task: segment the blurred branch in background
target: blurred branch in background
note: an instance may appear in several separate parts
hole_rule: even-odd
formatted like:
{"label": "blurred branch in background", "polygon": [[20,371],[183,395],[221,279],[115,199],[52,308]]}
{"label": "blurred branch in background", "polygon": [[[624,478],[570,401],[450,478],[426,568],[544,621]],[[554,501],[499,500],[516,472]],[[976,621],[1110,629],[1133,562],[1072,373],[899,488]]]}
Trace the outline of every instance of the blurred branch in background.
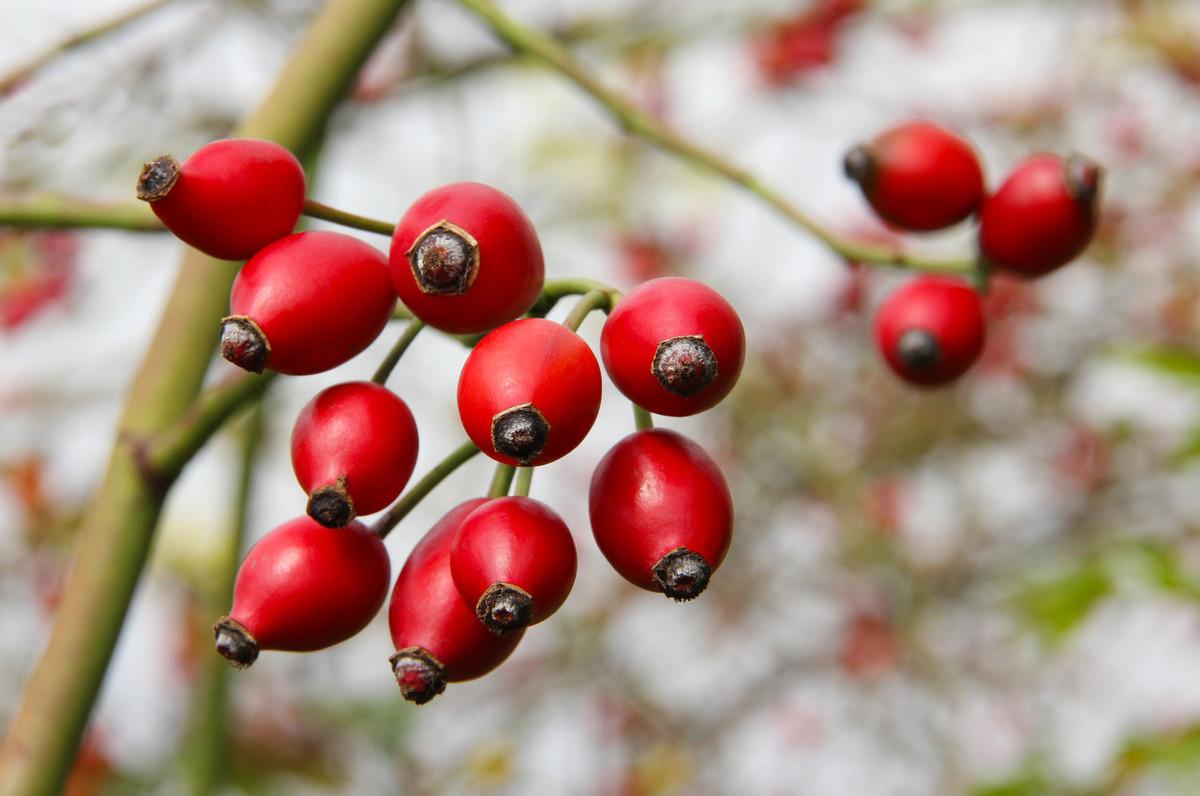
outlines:
{"label": "blurred branch in background", "polygon": [[30,192],[12,193],[0,192],[0,227],[37,228],[107,228],[134,231],[160,232],[166,230],[146,204],[131,202],[107,202],[52,192]]}

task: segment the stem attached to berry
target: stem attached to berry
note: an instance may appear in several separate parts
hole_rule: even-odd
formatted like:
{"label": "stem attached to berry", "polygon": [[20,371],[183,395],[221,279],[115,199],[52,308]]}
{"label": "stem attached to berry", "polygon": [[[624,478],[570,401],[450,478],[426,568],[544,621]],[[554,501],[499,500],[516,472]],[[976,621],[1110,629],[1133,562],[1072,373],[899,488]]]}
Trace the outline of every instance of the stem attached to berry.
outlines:
{"label": "stem attached to berry", "polygon": [[372,377],[372,381],[380,385],[385,385],[392,372],[405,352],[425,325],[421,320],[413,320],[406,327],[404,331],[385,358],[380,364]]}
{"label": "stem attached to berry", "polygon": [[534,467],[521,467],[517,469],[516,484],[514,490],[515,495],[523,497],[528,497],[530,491],[532,479],[534,471]]}
{"label": "stem attached to berry", "polygon": [[480,452],[473,442],[468,441],[457,448],[448,455],[415,484],[372,524],[372,531],[383,538],[439,484],[459,467]]}
{"label": "stem attached to berry", "polygon": [[507,496],[510,490],[516,470],[514,466],[503,463],[498,463],[495,469],[492,481],[487,494],[488,498],[497,498]]}
{"label": "stem attached to berry", "polygon": [[303,215],[331,222],[347,227],[375,233],[391,237],[394,233],[394,225],[384,221],[373,219],[344,211],[306,198],[303,207]]}

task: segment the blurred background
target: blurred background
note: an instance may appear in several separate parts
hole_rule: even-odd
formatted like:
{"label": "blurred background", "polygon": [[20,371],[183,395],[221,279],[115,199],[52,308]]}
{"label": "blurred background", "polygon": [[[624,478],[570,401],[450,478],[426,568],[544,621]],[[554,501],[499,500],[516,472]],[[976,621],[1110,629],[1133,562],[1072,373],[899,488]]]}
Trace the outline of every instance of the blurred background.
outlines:
{"label": "blurred background", "polygon": [[[415,709],[400,698],[386,661],[392,650],[383,615],[357,638],[319,654],[265,653],[250,671],[232,674],[210,645],[237,525],[238,485],[254,425],[245,545],[304,510],[286,447],[298,409],[328,383],[369,376],[401,329],[389,329],[369,351],[331,374],[279,380],[263,406],[219,435],[187,469],[171,498],[72,779],[70,793],[709,794],[875,795],[1200,794],[1200,4],[1186,0],[1007,2],[1000,0],[522,0],[502,3],[513,16],[568,40],[586,63],[684,135],[724,152],[838,231],[871,241],[892,240],[839,169],[844,150],[894,123],[920,116],[952,126],[977,145],[993,188],[1015,162],[1034,151],[1083,152],[1107,166],[1102,225],[1086,256],[1037,283],[995,278],[987,300],[991,334],[983,361],[954,388],[924,393],[901,386],[873,352],[869,320],[881,297],[909,276],[892,270],[850,266],[750,196],[622,134],[598,106],[555,74],[507,53],[477,21],[449,0],[419,0],[362,72],[310,173],[313,198],[373,217],[395,219],[425,189],[468,178],[509,191],[536,222],[551,277],[590,276],[624,288],[665,273],[700,278],[729,296],[746,322],[750,354],[739,387],[713,412],[664,424],[700,441],[721,463],[735,493],[737,524],[732,552],[702,599],[681,605],[631,587],[608,567],[590,539],[585,498],[590,470],[633,425],[628,403],[607,384],[600,420],[584,445],[534,478],[533,492],[568,520],[581,550],[580,574],[570,601],[496,672]],[[102,474],[123,397],[175,275],[182,246],[165,233],[0,231],[0,724],[7,722],[50,628],[79,510]],[[308,0],[173,0],[23,76],[23,67],[66,38],[145,5],[121,0],[6,0],[0,8],[0,191],[43,189],[128,201],[142,162],[168,151],[180,157],[227,133],[264,92],[317,4]],[[412,406],[421,428],[420,474],[464,439],[453,397],[463,346],[427,332],[406,356],[389,384]],[[491,465],[480,456],[446,482],[387,539],[395,572],[416,540],[448,508],[487,489]],[[973,252],[973,230],[908,240],[919,251],[951,255]],[[227,752],[216,777],[202,753],[215,739]],[[581,331],[595,345],[602,319],[593,316]],[[210,379],[233,370],[218,359]]]}

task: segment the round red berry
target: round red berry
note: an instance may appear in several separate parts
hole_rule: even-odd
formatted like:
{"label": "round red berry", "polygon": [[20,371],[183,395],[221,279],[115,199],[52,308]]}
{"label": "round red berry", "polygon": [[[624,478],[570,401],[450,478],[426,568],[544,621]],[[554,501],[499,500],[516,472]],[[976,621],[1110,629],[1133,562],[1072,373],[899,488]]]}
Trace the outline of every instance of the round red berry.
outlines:
{"label": "round red berry", "polygon": [[292,464],[300,484],[309,495],[308,514],[326,527],[342,527],[357,515],[374,513],[387,507],[401,492],[411,476],[418,455],[418,430],[412,414],[405,402],[385,387],[369,382],[350,382],[329,387],[316,395],[302,410],[294,426],[291,441]]}
{"label": "round red berry", "polygon": [[311,651],[331,646],[355,635],[377,614],[387,595],[391,566],[381,538],[356,521],[341,529],[328,529],[305,516],[280,525],[251,548],[237,573],[232,610],[214,626],[217,650],[239,669],[252,664],[261,650]]}
{"label": "round red berry", "polygon": [[487,500],[480,498],[464,502],[440,519],[415,547],[401,571],[392,592],[389,614],[391,636],[397,651],[390,659],[394,675],[405,699],[422,705],[445,690],[447,683],[475,679],[495,669],[512,653],[525,631],[518,630],[501,636],[488,631],[477,618],[473,609],[460,596],[451,574],[450,553],[458,529],[467,516]]}
{"label": "round red berry", "polygon": [[844,163],[845,174],[859,184],[865,197],[879,216],[892,225],[914,231],[938,230],[960,222],[976,211],[984,197],[984,177],[976,153],[966,141],[943,127],[927,122],[918,121],[900,125],[884,132],[869,143],[856,146],[847,153]]}
{"label": "round red berry", "polygon": [[493,632],[504,633],[543,621],[556,611],[566,599],[575,579],[577,562],[574,541],[565,523],[550,507],[534,499],[518,496],[490,500],[477,508],[461,523],[451,551],[451,571],[460,595],[474,609],[479,619]]}
{"label": "round red berry", "polygon": [[532,306],[543,286],[544,268],[542,251],[534,226],[512,198],[497,189],[479,183],[465,182],[446,185],[428,192],[414,202],[399,221],[394,234],[389,258],[393,285],[406,307],[430,326],[453,333],[476,333],[486,331],[519,317]]}
{"label": "round red berry", "polygon": [[253,139],[228,139],[213,142],[200,148],[181,164],[167,154],[145,165],[138,182],[137,192],[169,230],[186,243],[213,257],[232,260],[247,259],[268,244],[291,233],[296,225],[303,209],[306,188],[304,172],[298,160],[286,149],[272,142]]}
{"label": "round red berry", "polygon": [[1030,277],[1042,276],[1064,265],[1082,253],[1092,238],[1097,222],[1099,193],[1102,171],[1098,165],[1082,156],[1074,155],[1066,159],[1050,154],[1039,154],[1026,159],[1014,169],[997,191],[987,198],[980,212],[979,244],[982,257],[992,266]]}
{"label": "round red berry", "polygon": [[554,461],[574,449],[589,432],[598,414],[601,397],[600,368],[593,353],[581,337],[566,327],[548,320],[535,318],[513,321],[493,331],[481,340],[469,356],[460,374],[457,396],[460,418],[469,436],[482,451],[494,459],[507,464],[538,465]]}
{"label": "round red berry", "polygon": [[672,416],[687,416],[706,410],[721,401],[735,385],[744,361],[745,344],[743,326],[733,307],[715,290],[692,279],[665,276],[641,284],[622,299],[603,326],[600,349],[606,371],[621,393],[650,412]]}
{"label": "round red berry", "polygon": [[592,477],[589,494],[589,511],[593,533],[601,551],[618,573],[641,588],[661,592],[679,601],[699,596],[724,558],[731,541],[733,517],[732,499],[726,481],[715,463],[698,445],[672,430],[654,429],[635,432],[618,442],[599,463]]}
{"label": "round red berry", "polygon": [[347,235],[323,230],[293,234],[265,247],[242,268],[234,282],[230,301],[231,315],[222,321],[221,353],[224,359],[256,373],[266,368],[285,374],[302,375],[322,372],[348,361],[367,347],[387,325],[396,302],[382,253],[367,244]]}
{"label": "round red berry", "polygon": [[875,317],[876,341],[880,351],[893,371],[904,380],[917,385],[930,386],[945,384],[961,376],[981,356],[986,336],[986,325],[982,304],[977,293],[963,282],[944,277],[924,276],[911,281],[887,297]]}

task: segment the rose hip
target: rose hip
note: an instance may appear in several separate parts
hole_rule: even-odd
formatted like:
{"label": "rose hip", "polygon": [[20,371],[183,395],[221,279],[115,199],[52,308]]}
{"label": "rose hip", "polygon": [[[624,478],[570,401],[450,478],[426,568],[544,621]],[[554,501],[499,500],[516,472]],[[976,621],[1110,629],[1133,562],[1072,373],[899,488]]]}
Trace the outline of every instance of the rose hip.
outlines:
{"label": "rose hip", "polygon": [[922,386],[935,386],[950,382],[962,375],[981,356],[986,336],[986,325],[982,304],[977,293],[961,281],[935,276],[923,276],[908,283],[887,297],[875,317],[876,344],[892,370],[905,381]]}

